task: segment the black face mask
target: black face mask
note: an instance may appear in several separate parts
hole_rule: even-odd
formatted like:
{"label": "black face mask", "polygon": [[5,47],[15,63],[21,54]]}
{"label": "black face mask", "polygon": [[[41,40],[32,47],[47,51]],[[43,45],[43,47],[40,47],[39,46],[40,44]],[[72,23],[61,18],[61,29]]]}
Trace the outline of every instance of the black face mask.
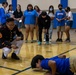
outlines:
{"label": "black face mask", "polygon": [[62,10],[62,8],[59,8],[59,10]]}
{"label": "black face mask", "polygon": [[64,11],[68,12],[68,10],[66,10]]}

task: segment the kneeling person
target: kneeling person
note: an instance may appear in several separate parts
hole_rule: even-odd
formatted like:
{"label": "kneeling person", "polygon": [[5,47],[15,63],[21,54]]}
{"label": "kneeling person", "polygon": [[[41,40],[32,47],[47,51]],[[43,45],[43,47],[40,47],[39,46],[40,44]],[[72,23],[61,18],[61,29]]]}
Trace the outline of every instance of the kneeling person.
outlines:
{"label": "kneeling person", "polygon": [[7,55],[13,50],[10,49],[14,49],[14,51],[11,56],[11,58],[19,60],[19,57],[16,55],[19,54],[21,47],[23,43],[23,35],[21,31],[19,31],[17,27],[14,23],[14,19],[13,18],[9,18],[8,20],[7,18],[6,25],[4,27],[0,28],[0,48],[4,49],[3,50],[2,57],[3,59],[7,59]]}

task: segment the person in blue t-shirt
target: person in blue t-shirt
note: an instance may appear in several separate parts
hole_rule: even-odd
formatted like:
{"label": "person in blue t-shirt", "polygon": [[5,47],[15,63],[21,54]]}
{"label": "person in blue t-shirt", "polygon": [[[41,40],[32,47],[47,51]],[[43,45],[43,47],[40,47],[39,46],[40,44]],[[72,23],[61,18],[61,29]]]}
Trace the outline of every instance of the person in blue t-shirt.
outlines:
{"label": "person in blue t-shirt", "polygon": [[76,57],[72,56],[70,58],[66,58],[66,55],[54,56],[56,57],[49,58],[45,58],[41,55],[37,55],[34,57],[33,58],[31,62],[31,66],[32,68],[36,68],[40,70],[41,72],[42,69],[49,70],[50,71],[50,75],[57,75],[55,74],[62,75],[74,75],[74,72],[76,72]]}
{"label": "person in blue t-shirt", "polygon": [[2,7],[0,9],[0,26],[1,26],[5,25],[6,21],[6,19],[10,17],[11,16],[7,13],[6,9],[8,5],[8,3],[7,2],[3,2],[2,5]]}
{"label": "person in blue t-shirt", "polygon": [[[66,14],[64,10],[62,9],[62,5],[60,3],[58,6],[59,10],[57,10],[55,15],[57,23],[56,22],[57,26],[57,34],[58,38],[57,38],[56,42],[62,42],[63,31],[65,30],[65,20]],[[60,33],[61,31],[61,35]]]}
{"label": "person in blue t-shirt", "polygon": [[31,38],[31,43],[33,43],[34,32],[34,28],[37,23],[38,14],[37,14],[36,10],[34,10],[32,5],[30,4],[28,4],[27,9],[26,11],[25,9],[24,16],[24,22],[26,30],[25,31],[26,36],[25,39],[26,44],[28,41],[29,32],[30,32]]}

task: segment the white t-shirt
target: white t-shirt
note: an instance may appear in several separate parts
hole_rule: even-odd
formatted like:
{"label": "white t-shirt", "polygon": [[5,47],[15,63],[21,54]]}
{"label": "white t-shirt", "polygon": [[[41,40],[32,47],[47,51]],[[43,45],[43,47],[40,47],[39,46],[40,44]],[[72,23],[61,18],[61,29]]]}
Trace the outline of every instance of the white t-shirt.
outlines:
{"label": "white t-shirt", "polygon": [[49,17],[55,17],[53,13],[49,13],[49,15],[48,13]]}
{"label": "white t-shirt", "polygon": [[69,21],[72,21],[73,20],[73,16],[71,11],[70,10],[67,14],[66,12],[66,16],[71,18],[70,19]]}

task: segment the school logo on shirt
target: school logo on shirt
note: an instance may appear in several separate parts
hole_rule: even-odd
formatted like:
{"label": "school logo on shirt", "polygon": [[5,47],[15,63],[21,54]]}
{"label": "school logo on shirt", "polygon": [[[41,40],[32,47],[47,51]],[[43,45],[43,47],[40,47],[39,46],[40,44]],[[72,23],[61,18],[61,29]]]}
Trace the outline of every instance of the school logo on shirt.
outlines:
{"label": "school logo on shirt", "polygon": [[0,38],[2,38],[2,33],[0,33]]}
{"label": "school logo on shirt", "polygon": [[44,21],[47,22],[47,20]]}
{"label": "school logo on shirt", "polygon": [[57,15],[65,15],[62,13],[57,13]]}

